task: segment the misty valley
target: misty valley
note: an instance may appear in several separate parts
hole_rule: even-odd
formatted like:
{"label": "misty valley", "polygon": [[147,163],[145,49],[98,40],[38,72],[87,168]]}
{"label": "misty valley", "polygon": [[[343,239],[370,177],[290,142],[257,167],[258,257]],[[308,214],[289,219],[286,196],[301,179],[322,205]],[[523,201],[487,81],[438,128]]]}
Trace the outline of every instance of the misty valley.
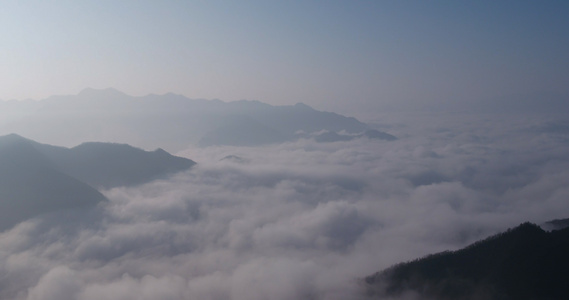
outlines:
{"label": "misty valley", "polygon": [[367,123],[335,113],[319,111],[307,105],[275,106],[256,101],[200,100],[173,94],[132,97],[114,89],[86,89],[77,95],[55,96],[39,101],[0,101],[0,299],[32,300],[99,299],[246,299],[561,299],[569,293],[569,219],[569,125],[565,113],[481,113],[410,112],[386,113]]}

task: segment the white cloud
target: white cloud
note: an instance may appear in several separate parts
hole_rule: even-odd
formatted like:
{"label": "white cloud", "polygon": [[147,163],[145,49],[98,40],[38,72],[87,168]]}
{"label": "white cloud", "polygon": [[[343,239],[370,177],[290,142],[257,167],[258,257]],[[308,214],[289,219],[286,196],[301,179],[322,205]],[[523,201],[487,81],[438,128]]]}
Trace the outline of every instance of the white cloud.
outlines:
{"label": "white cloud", "polygon": [[[104,192],[111,201],[106,206],[90,211],[60,212],[30,220],[0,234],[0,272],[11,276],[0,278],[1,299],[162,299],[364,299],[356,279],[401,261],[438,251],[457,248],[527,220],[537,222],[568,216],[566,181],[569,177],[569,144],[563,136],[526,130],[515,120],[457,121],[441,124],[432,121],[422,128],[409,121],[408,136],[392,143],[365,140],[320,144],[305,140],[292,143],[255,148],[224,147],[188,150],[182,153],[200,162],[193,170],[170,178],[131,188],[117,188]],[[248,160],[247,164],[218,160],[228,155],[237,155]]]}

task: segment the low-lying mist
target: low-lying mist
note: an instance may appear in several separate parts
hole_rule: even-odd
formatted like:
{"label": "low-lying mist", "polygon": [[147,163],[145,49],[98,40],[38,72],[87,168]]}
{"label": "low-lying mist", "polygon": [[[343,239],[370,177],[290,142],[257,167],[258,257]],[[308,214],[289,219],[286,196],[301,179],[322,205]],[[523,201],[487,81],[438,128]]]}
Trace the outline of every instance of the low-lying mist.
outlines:
{"label": "low-lying mist", "polygon": [[177,153],[198,162],[196,166],[167,180],[160,180],[136,187],[110,189],[102,192],[110,201],[94,209],[58,212],[31,219],[0,235],[0,298],[37,300],[96,299],[244,299],[366,299],[359,279],[397,263],[439,251],[456,249],[525,221],[540,223],[551,219],[568,217],[569,134],[547,128],[564,128],[566,123],[541,117],[519,119],[511,116],[441,116],[383,119],[399,140],[380,141],[363,138],[344,142],[322,143],[306,140],[261,147],[223,147],[191,148]]}

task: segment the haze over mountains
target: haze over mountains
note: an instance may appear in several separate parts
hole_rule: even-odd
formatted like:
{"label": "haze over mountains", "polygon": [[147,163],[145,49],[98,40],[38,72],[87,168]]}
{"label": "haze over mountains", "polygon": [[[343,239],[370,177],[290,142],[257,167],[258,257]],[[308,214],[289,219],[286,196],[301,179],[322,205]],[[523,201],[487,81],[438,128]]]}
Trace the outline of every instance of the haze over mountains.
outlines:
{"label": "haze over mountains", "polygon": [[191,145],[211,146],[216,145],[253,146],[290,141],[325,130],[336,133],[360,134],[371,128],[356,119],[328,112],[321,112],[301,103],[291,106],[274,106],[255,101],[245,101],[225,102],[214,100],[189,99],[180,95],[171,94],[136,97],[129,96],[117,90],[111,88],[102,90],[86,89],[77,95],[63,96],[53,96],[40,101],[16,101],[0,102],[0,116],[4,116],[4,122],[0,122],[0,133],[17,133],[30,138],[55,144],[71,146],[88,141],[107,141],[131,144],[150,149],[161,147],[170,151],[179,151]]}
{"label": "haze over mountains", "polygon": [[0,230],[3,230],[40,213],[61,209],[66,209],[87,206],[93,206],[102,201],[106,200],[104,196],[92,187],[60,171],[54,163],[50,161],[28,141],[16,135],[0,136]]}
{"label": "haze over mountains", "polygon": [[[11,275],[0,279],[0,299],[34,300],[157,299],[260,300],[265,299],[367,299],[376,297],[358,279],[403,261],[446,250],[454,251],[521,223],[560,219],[546,224],[557,228],[566,224],[569,169],[567,118],[562,113],[555,116],[539,114],[525,116],[473,114],[382,114],[374,128],[386,128],[392,135],[340,115],[315,111],[302,105],[277,107],[255,102],[231,102],[191,100],[172,95],[160,96],[130,97],[114,90],[85,90],[81,96],[56,97],[36,102],[1,103],[11,108],[3,111],[1,129],[15,128],[36,133],[41,140],[65,140],[72,148],[47,145],[15,135],[0,136],[0,191],[3,196],[0,242],[0,273]],[[191,122],[209,129],[198,128],[194,144],[171,156],[158,144],[162,142],[177,150],[190,140]],[[124,139],[153,150],[145,151],[126,144],[100,142]],[[468,288],[478,283],[467,278],[456,284],[466,283],[465,298],[473,295]],[[389,294],[398,299],[421,294]],[[97,141],[74,145],[75,138]],[[162,100],[174,108],[161,107]],[[341,124],[334,127],[325,120]]]}
{"label": "haze over mountains", "polygon": [[[539,115],[521,119],[516,116],[460,115],[412,115],[385,115],[382,126],[399,137],[391,141],[375,140],[359,132],[339,131],[319,131],[300,139],[256,147],[248,146],[190,147],[177,154],[199,162],[170,156],[162,150],[145,151],[122,144],[87,143],[69,148],[45,145],[14,135],[1,138],[5,143],[2,175],[1,190],[14,201],[27,197],[34,202],[16,201],[28,205],[5,224],[0,236],[0,273],[11,275],[0,279],[0,299],[34,300],[157,299],[261,300],[270,297],[277,299],[370,299],[366,289],[357,279],[404,261],[447,250],[454,251],[525,221],[540,222],[567,217],[569,154],[565,119]],[[84,205],[68,214],[60,208],[69,204]],[[74,198],[59,190],[74,192]],[[190,166],[189,172],[176,172]]]}
{"label": "haze over mountains", "polygon": [[189,168],[196,163],[188,159],[173,156],[160,149],[153,152],[148,152],[126,145],[102,143],[86,143],[70,149],[37,143],[17,135],[13,134],[0,137],[0,232],[20,222],[43,213],[66,209],[94,206],[108,200],[95,188],[110,188],[120,186],[130,186],[145,183]]}
{"label": "haze over mountains", "polygon": [[1,1],[0,24],[0,300],[424,300],[568,300],[569,167],[569,1],[504,0],[500,1],[261,1],[99,1],[22,1]]}
{"label": "haze over mountains", "polygon": [[141,184],[178,172],[188,169],[196,164],[192,160],[180,157],[173,156],[161,149],[150,152],[124,144],[93,142],[87,142],[72,148],[67,148],[35,143],[34,146],[63,172],[72,176],[94,187],[107,189],[119,186],[131,186]]}

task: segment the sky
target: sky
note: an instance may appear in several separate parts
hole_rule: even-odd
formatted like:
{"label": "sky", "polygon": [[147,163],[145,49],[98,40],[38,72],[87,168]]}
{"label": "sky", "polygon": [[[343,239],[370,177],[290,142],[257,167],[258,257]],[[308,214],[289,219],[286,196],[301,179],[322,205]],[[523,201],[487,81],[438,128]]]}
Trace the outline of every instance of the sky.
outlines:
{"label": "sky", "polygon": [[76,94],[85,88],[115,88],[133,96],[173,92],[192,98],[217,99],[228,101],[246,99],[281,105],[303,102],[318,109],[353,115],[395,107],[430,107],[452,103],[469,103],[519,95],[559,94],[566,95],[569,84],[569,3],[565,1],[276,1],[126,1],[3,1],[0,13],[0,100],[44,99],[52,95]]}
{"label": "sky", "polygon": [[[325,143],[310,138],[321,132],[305,132],[305,138],[256,147],[216,146],[201,148],[192,144],[171,152],[198,162],[193,169],[137,186],[99,190],[108,200],[94,207],[46,212],[0,232],[0,275],[0,299],[32,300],[157,299],[261,300],[266,299],[366,299],[360,279],[390,266],[441,251],[458,249],[527,221],[538,223],[569,217],[569,118],[569,1],[482,1],[157,1],[4,1],[0,4],[0,100],[45,99],[53,95],[76,95],[86,88],[103,89],[111,87],[133,96],[173,93],[192,98],[260,101],[275,105],[290,105],[301,102],[320,110],[360,117],[372,127],[398,137],[391,141],[362,138]],[[36,105],[31,102],[2,103],[0,130],[58,146],[76,146],[75,140],[124,142],[140,129],[162,142],[183,141],[200,127],[180,125],[180,132],[163,129],[181,119],[195,121],[187,111],[147,113],[143,108],[115,112],[104,105],[72,105],[68,100],[93,99],[93,89],[82,97],[60,97]],[[466,109],[501,102],[489,108],[509,111],[517,100],[535,114],[485,114],[443,111],[445,107]],[[141,122],[141,116],[164,121],[163,127]],[[231,122],[219,125],[201,114],[212,126],[231,127]],[[72,140],[73,145],[56,143],[57,138]],[[221,111],[234,118],[229,105]],[[561,114],[540,114],[556,108]],[[243,123],[256,124],[252,116]],[[94,125],[82,127],[75,120]],[[115,96],[114,90],[101,91]]]}

